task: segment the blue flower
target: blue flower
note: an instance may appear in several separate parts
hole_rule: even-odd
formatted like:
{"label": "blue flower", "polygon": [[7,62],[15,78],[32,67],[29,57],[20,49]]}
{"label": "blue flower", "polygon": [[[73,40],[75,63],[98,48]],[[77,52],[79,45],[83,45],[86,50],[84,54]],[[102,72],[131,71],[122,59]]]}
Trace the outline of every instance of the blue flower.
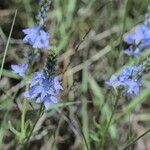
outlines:
{"label": "blue flower", "polygon": [[132,45],[136,44],[136,45],[140,44],[142,48],[150,46],[150,27],[142,24],[140,25],[139,25],[135,28],[135,32],[133,33],[127,33],[124,37],[124,41],[129,44],[134,44]]}
{"label": "blue flower", "polygon": [[127,81],[130,82],[127,86],[128,86],[128,90],[124,90],[123,93],[123,94],[128,96],[129,97],[133,97],[135,95],[139,95],[140,91],[140,88],[141,84],[140,80],[135,80],[131,81]]}
{"label": "blue flower", "polygon": [[28,64],[23,64],[21,65],[11,65],[12,70],[16,73],[17,73],[22,77],[26,76],[25,75],[25,73],[28,67]]}
{"label": "blue flower", "polygon": [[49,34],[42,29],[41,28],[40,26],[36,26],[32,28],[24,29],[23,32],[24,32],[26,36],[24,37],[23,42],[29,44],[33,46],[33,48],[37,48],[42,49],[42,48],[47,49],[50,47],[49,44]]}
{"label": "blue flower", "polygon": [[124,35],[124,41],[128,44],[136,44],[134,43],[138,44],[139,42],[140,41],[136,41],[136,35],[133,33],[128,33]]}
{"label": "blue flower", "polygon": [[140,43],[140,48],[149,48],[150,46],[150,26],[140,25],[136,28],[135,34],[136,32],[136,41],[137,39]]}
{"label": "blue flower", "polygon": [[141,51],[138,47],[134,49],[131,45],[129,48],[124,50],[125,51],[123,52],[129,56],[135,57],[139,57],[141,55]]}
{"label": "blue flower", "polygon": [[140,24],[135,27],[135,31],[134,32],[125,34],[124,39],[125,42],[130,45],[129,48],[124,51],[124,53],[130,56],[136,57],[140,56],[141,52],[146,49],[149,48],[150,48],[150,15],[148,14],[147,13],[144,21],[144,22]]}
{"label": "blue flower", "polygon": [[[140,24],[142,25],[138,25],[135,29],[135,32],[133,33],[129,33],[125,34],[124,39],[124,40],[127,44],[131,45],[129,49],[125,51],[126,54],[130,56],[134,56],[137,57],[139,56],[141,51],[142,51],[146,48],[150,48],[150,26],[147,26],[143,24]],[[131,46],[132,47],[137,47],[134,51],[133,48],[131,50]]]}
{"label": "blue flower", "polygon": [[115,76],[115,75],[112,76],[109,81],[106,82],[106,83],[108,87],[119,88],[123,89],[122,94],[128,96],[128,97],[132,97],[136,95],[139,95],[140,89],[139,91],[141,84],[141,77],[138,76],[139,70],[139,68],[135,66],[131,66],[133,67],[125,67],[119,74]]}
{"label": "blue flower", "polygon": [[45,72],[38,72],[34,74],[32,81],[29,88],[29,91],[25,92],[24,95],[27,98],[33,100],[35,100],[36,103],[43,103],[46,109],[51,105],[49,104],[53,104],[58,102],[57,94],[59,94],[63,89],[59,81],[59,80],[58,76],[56,76],[49,78],[43,73]]}

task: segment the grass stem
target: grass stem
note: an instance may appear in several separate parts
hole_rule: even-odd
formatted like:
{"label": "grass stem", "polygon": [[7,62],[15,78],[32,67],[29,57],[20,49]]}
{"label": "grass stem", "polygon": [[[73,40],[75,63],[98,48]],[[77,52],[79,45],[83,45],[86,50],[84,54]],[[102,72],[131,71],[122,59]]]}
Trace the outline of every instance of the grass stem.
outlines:
{"label": "grass stem", "polygon": [[125,150],[129,148],[131,146],[141,138],[150,132],[150,129],[148,129],[148,130],[138,137],[136,138],[124,147],[123,150]]}
{"label": "grass stem", "polygon": [[17,10],[16,9],[15,13],[12,24],[9,35],[5,49],[3,58],[0,70],[0,80],[1,78],[3,69],[6,57],[6,56],[8,49],[10,41],[10,40],[12,33],[15,22],[17,14]]}

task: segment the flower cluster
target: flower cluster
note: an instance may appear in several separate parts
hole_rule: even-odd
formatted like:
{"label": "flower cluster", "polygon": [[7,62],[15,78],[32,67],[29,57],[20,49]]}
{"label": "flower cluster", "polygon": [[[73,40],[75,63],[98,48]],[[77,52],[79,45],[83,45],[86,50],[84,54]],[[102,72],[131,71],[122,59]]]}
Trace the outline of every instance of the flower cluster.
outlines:
{"label": "flower cluster", "polygon": [[24,39],[23,40],[24,43],[27,44],[31,45],[34,48],[44,49],[48,49],[50,48],[49,43],[49,33],[48,33],[42,29],[42,27],[44,24],[47,18],[46,13],[48,11],[51,1],[49,0],[41,0],[40,8],[37,16],[37,23],[34,27],[25,29],[23,29],[23,31],[25,35]]}
{"label": "flower cluster", "polygon": [[25,97],[32,100],[35,100],[36,103],[43,103],[46,109],[48,109],[49,105],[55,103],[59,102],[58,101],[57,97],[57,93],[58,95],[63,89],[59,81],[59,80],[58,76],[56,76],[49,78],[47,76],[44,72],[38,72],[34,74],[32,81],[29,88],[29,89],[30,90],[25,93],[24,94]]}
{"label": "flower cluster", "polygon": [[37,103],[43,103],[46,109],[48,109],[49,105],[53,103],[57,103],[58,101],[57,96],[63,89],[59,81],[59,77],[55,75],[56,63],[56,57],[57,57],[56,53],[56,49],[54,48],[52,48],[48,56],[47,61],[42,71],[34,73],[33,78],[30,84],[29,89],[24,95],[25,97],[34,101]]}
{"label": "flower cluster", "polygon": [[[122,94],[123,95],[129,97],[127,98],[131,98],[140,94],[140,88],[142,85],[142,79],[143,75],[149,73],[150,71],[150,60],[148,59],[141,64],[142,65],[136,66],[130,66],[124,67],[122,71],[115,75],[112,75],[112,76],[109,81],[106,82],[106,84],[109,88],[120,89]],[[134,32],[125,34],[124,39],[125,42],[129,45],[128,49],[126,49],[125,48],[124,53],[130,56],[137,57],[141,55],[142,51],[148,48],[150,48],[150,14],[147,14],[143,23],[140,24],[135,28]]]}
{"label": "flower cluster", "polygon": [[134,32],[133,33],[129,33],[125,34],[124,39],[124,40],[129,46],[129,48],[124,50],[124,53],[130,56],[136,57],[140,56],[141,53],[144,49],[149,48],[150,48],[150,17],[148,16],[147,16],[144,22],[136,27]]}
{"label": "flower cluster", "polygon": [[113,75],[108,82],[106,82],[108,86],[112,87],[117,88],[117,87],[124,88],[123,93],[123,94],[129,96],[127,97],[132,97],[134,95],[138,95],[139,93],[139,88],[141,85],[141,78],[137,78],[136,75],[137,74],[139,70],[138,71],[138,67],[134,66],[130,67],[125,67],[117,76]]}
{"label": "flower cluster", "polygon": [[[63,89],[60,82],[59,81],[59,77],[55,74],[56,70],[56,65],[57,49],[53,47],[53,49],[49,44],[49,34],[42,29],[42,27],[44,24],[47,18],[46,13],[48,10],[49,6],[51,2],[50,0],[41,0],[40,7],[37,17],[37,25],[31,28],[24,29],[23,31],[25,35],[23,42],[30,45],[34,48],[39,49],[46,49],[48,50],[48,54],[47,61],[44,67],[41,71],[34,73],[33,72],[33,77],[31,81],[29,83],[29,90],[24,93],[24,96],[29,99],[36,102],[36,103],[40,103],[44,104],[45,108],[48,109],[49,105],[58,102],[58,100],[57,96]],[[14,72],[19,74],[22,77],[24,77],[27,69],[28,68],[28,64],[24,64],[20,65],[12,65],[11,67]]]}
{"label": "flower cluster", "polygon": [[37,15],[37,21],[40,26],[43,26],[45,22],[47,19],[47,12],[49,9],[51,2],[51,0],[41,0],[40,4],[40,8]]}
{"label": "flower cluster", "polygon": [[136,95],[139,95],[140,91],[140,87],[142,84],[142,78],[143,74],[149,73],[150,72],[149,67],[150,69],[150,65],[149,60],[144,61],[141,65],[137,66],[135,66],[125,67],[119,74],[115,75],[112,76],[109,81],[106,82],[107,86],[109,87],[118,88],[122,89],[122,94],[130,98]]}

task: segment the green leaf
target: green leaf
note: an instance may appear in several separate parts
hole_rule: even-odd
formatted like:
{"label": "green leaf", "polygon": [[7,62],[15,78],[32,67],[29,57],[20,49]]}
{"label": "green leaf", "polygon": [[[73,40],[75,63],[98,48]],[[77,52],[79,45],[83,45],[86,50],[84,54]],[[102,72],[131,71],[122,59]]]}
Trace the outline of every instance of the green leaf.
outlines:
{"label": "green leaf", "polygon": [[22,135],[21,132],[17,131],[12,125],[11,121],[8,121],[9,129],[19,138],[17,139],[22,139]]}
{"label": "green leaf", "polygon": [[94,78],[90,76],[88,82],[89,80],[89,84],[92,91],[95,97],[94,99],[93,97],[93,101],[95,105],[100,107],[101,106],[103,105],[104,101],[104,96],[100,87],[94,79]]}

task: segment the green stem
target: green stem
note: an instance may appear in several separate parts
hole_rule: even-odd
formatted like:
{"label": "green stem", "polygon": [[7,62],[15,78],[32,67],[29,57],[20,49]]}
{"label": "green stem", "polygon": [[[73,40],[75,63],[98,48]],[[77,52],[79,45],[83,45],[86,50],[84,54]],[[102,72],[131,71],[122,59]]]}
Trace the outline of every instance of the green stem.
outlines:
{"label": "green stem", "polygon": [[128,145],[124,147],[123,150],[126,150],[127,149],[141,138],[150,132],[150,129],[148,129],[148,130],[138,137],[136,138],[128,144],[126,144]]}
{"label": "green stem", "polygon": [[35,127],[37,123],[40,118],[40,117],[43,113],[43,105],[41,104],[39,111],[38,116],[29,134],[23,146],[25,148],[26,148],[29,141],[31,137]]}
{"label": "green stem", "polygon": [[102,143],[102,148],[104,145],[105,137],[111,123],[116,110],[118,103],[119,99],[119,95],[116,95],[115,98],[115,103],[110,117],[108,122],[104,131]]}
{"label": "green stem", "polygon": [[23,104],[23,109],[21,119],[21,132],[24,138],[25,138],[25,119],[27,107],[27,100],[25,98]]}
{"label": "green stem", "polygon": [[83,139],[84,142],[87,150],[90,150],[87,140],[81,128],[81,132]]}
{"label": "green stem", "polygon": [[119,98],[120,97],[116,96],[115,102],[111,115],[107,125],[105,129],[105,131],[106,133],[110,125],[116,110],[119,99]]}
{"label": "green stem", "polygon": [[123,40],[122,40],[125,30],[126,23],[128,11],[130,6],[130,1],[132,0],[127,0],[126,4],[125,5],[125,10],[123,18],[123,22],[122,31],[120,38],[120,41],[119,50],[122,49]]}

